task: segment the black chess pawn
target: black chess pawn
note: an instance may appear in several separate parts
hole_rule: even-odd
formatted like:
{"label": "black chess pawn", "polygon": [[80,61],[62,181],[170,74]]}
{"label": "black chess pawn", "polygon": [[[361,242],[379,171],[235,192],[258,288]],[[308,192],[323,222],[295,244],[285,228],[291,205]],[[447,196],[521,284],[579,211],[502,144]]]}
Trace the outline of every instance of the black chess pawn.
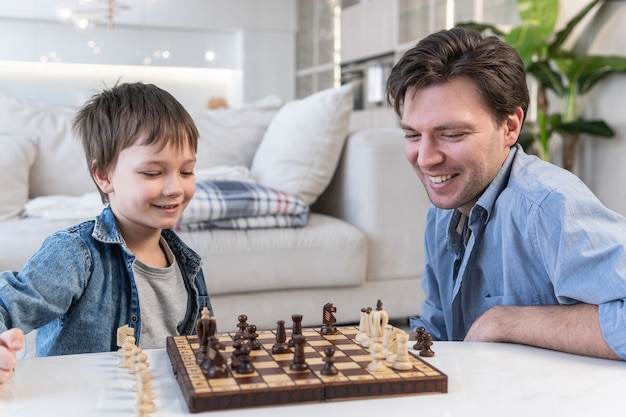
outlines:
{"label": "black chess pawn", "polygon": [[247,334],[248,340],[247,345],[250,349],[251,350],[259,350],[261,349],[261,345],[259,341],[257,339],[258,335],[257,330],[257,326],[252,324],[248,326],[247,330]]}
{"label": "black chess pawn", "polygon": [[432,351],[431,347],[433,344],[432,339],[432,335],[429,333],[425,333],[423,337],[422,348],[420,352],[419,353],[420,356],[427,357],[431,357],[435,355],[434,351]]}
{"label": "black chess pawn", "polygon": [[423,327],[418,327],[416,330],[416,337],[415,335],[416,342],[413,346],[413,349],[416,350],[421,351],[423,348],[423,337],[425,332],[425,328]]}
{"label": "black chess pawn", "polygon": [[293,314],[292,317],[293,324],[292,329],[292,334],[288,344],[291,348],[295,346],[294,340],[294,336],[303,334],[302,333],[302,322],[303,316],[300,314]]}
{"label": "black chess pawn", "polygon": [[238,316],[238,322],[237,324],[238,330],[236,334],[237,335],[241,336],[242,339],[247,339],[247,331],[248,325],[247,321],[248,319],[247,315],[243,314],[242,314]]}
{"label": "black chess pawn", "polygon": [[290,365],[290,370],[295,371],[305,371],[309,369],[309,367],[305,360],[305,354],[304,349],[305,337],[301,334],[297,334],[293,336],[294,346],[294,356],[293,361]]}
{"label": "black chess pawn", "polygon": [[291,352],[289,346],[286,342],[287,336],[286,338],[286,333],[285,324],[284,320],[278,320],[277,323],[276,337],[276,341],[272,348],[272,353],[279,354]]}
{"label": "black chess pawn", "polygon": [[320,372],[323,375],[327,376],[338,375],[338,370],[334,364],[335,360],[334,356],[335,352],[334,348],[329,346],[324,349],[325,354],[324,361],[324,365]]}
{"label": "black chess pawn", "polygon": [[241,362],[239,358],[241,354],[241,348],[243,345],[243,341],[241,337],[242,336],[236,335],[235,336],[232,347],[233,347],[233,351],[231,355],[231,369],[235,370],[240,366]]}
{"label": "black chess pawn", "polygon": [[238,356],[240,363],[236,370],[237,374],[248,374],[252,373],[256,370],[251,362],[250,352],[250,348],[245,344],[240,347],[241,354]]}

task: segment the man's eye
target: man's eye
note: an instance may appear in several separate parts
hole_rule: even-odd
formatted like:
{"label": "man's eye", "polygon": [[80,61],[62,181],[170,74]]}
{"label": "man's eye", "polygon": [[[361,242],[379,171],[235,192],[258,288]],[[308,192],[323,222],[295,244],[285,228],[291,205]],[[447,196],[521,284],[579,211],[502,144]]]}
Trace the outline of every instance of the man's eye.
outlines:
{"label": "man's eye", "polygon": [[156,177],[160,174],[157,172],[143,172],[142,174],[147,177]]}
{"label": "man's eye", "polygon": [[194,175],[194,171],[184,171],[180,173],[183,175],[186,176],[192,176]]}
{"label": "man's eye", "polygon": [[422,137],[421,136],[420,134],[410,134],[406,133],[405,135],[405,139],[413,141],[418,140]]}

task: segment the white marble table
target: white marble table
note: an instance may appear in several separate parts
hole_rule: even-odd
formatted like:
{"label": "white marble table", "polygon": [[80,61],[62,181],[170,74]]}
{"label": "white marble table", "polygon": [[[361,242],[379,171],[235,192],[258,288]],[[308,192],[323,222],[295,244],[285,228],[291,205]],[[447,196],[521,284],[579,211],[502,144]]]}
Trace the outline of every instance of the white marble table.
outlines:
{"label": "white marble table", "polygon": [[[344,416],[393,417],[476,416],[521,416],[525,417],[548,416],[623,416],[626,393],[626,363],[583,357],[517,345],[483,343],[437,342],[433,347],[437,355],[427,360],[448,376],[448,393],[283,406],[242,409],[194,414],[206,416]],[[0,416],[21,417],[85,416],[134,416],[135,393],[130,390],[133,382],[127,371],[117,368],[118,358],[114,353],[103,353],[44,358],[25,359],[19,362],[14,377],[0,394]],[[148,350],[150,368],[154,377],[153,386],[156,396],[157,411],[151,416],[190,416],[172,372],[166,352],[162,350]]]}

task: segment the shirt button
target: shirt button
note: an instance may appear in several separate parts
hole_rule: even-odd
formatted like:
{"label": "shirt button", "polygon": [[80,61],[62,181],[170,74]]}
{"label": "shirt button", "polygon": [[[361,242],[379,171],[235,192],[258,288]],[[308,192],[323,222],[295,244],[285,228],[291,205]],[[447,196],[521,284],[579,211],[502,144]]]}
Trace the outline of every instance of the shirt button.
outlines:
{"label": "shirt button", "polygon": [[135,323],[138,322],[138,317],[136,316],[132,316],[131,319],[131,321]]}

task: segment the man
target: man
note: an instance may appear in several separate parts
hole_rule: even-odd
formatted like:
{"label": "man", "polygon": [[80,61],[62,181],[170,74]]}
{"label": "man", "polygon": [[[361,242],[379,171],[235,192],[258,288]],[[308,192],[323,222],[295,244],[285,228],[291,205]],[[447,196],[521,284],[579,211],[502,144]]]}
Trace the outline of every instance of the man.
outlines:
{"label": "man", "polygon": [[529,98],[523,63],[514,49],[495,37],[484,38],[477,31],[455,28],[429,35],[406,53],[394,67],[387,83],[387,98],[401,119],[400,124],[405,133],[405,154],[421,180],[433,205],[428,212],[425,236],[426,264],[423,281],[426,298],[419,317],[412,320],[412,327],[424,326],[436,339],[519,343],[583,355],[626,360],[626,219],[605,208],[580,180],[565,170],[526,154],[516,142],[528,108]]}

